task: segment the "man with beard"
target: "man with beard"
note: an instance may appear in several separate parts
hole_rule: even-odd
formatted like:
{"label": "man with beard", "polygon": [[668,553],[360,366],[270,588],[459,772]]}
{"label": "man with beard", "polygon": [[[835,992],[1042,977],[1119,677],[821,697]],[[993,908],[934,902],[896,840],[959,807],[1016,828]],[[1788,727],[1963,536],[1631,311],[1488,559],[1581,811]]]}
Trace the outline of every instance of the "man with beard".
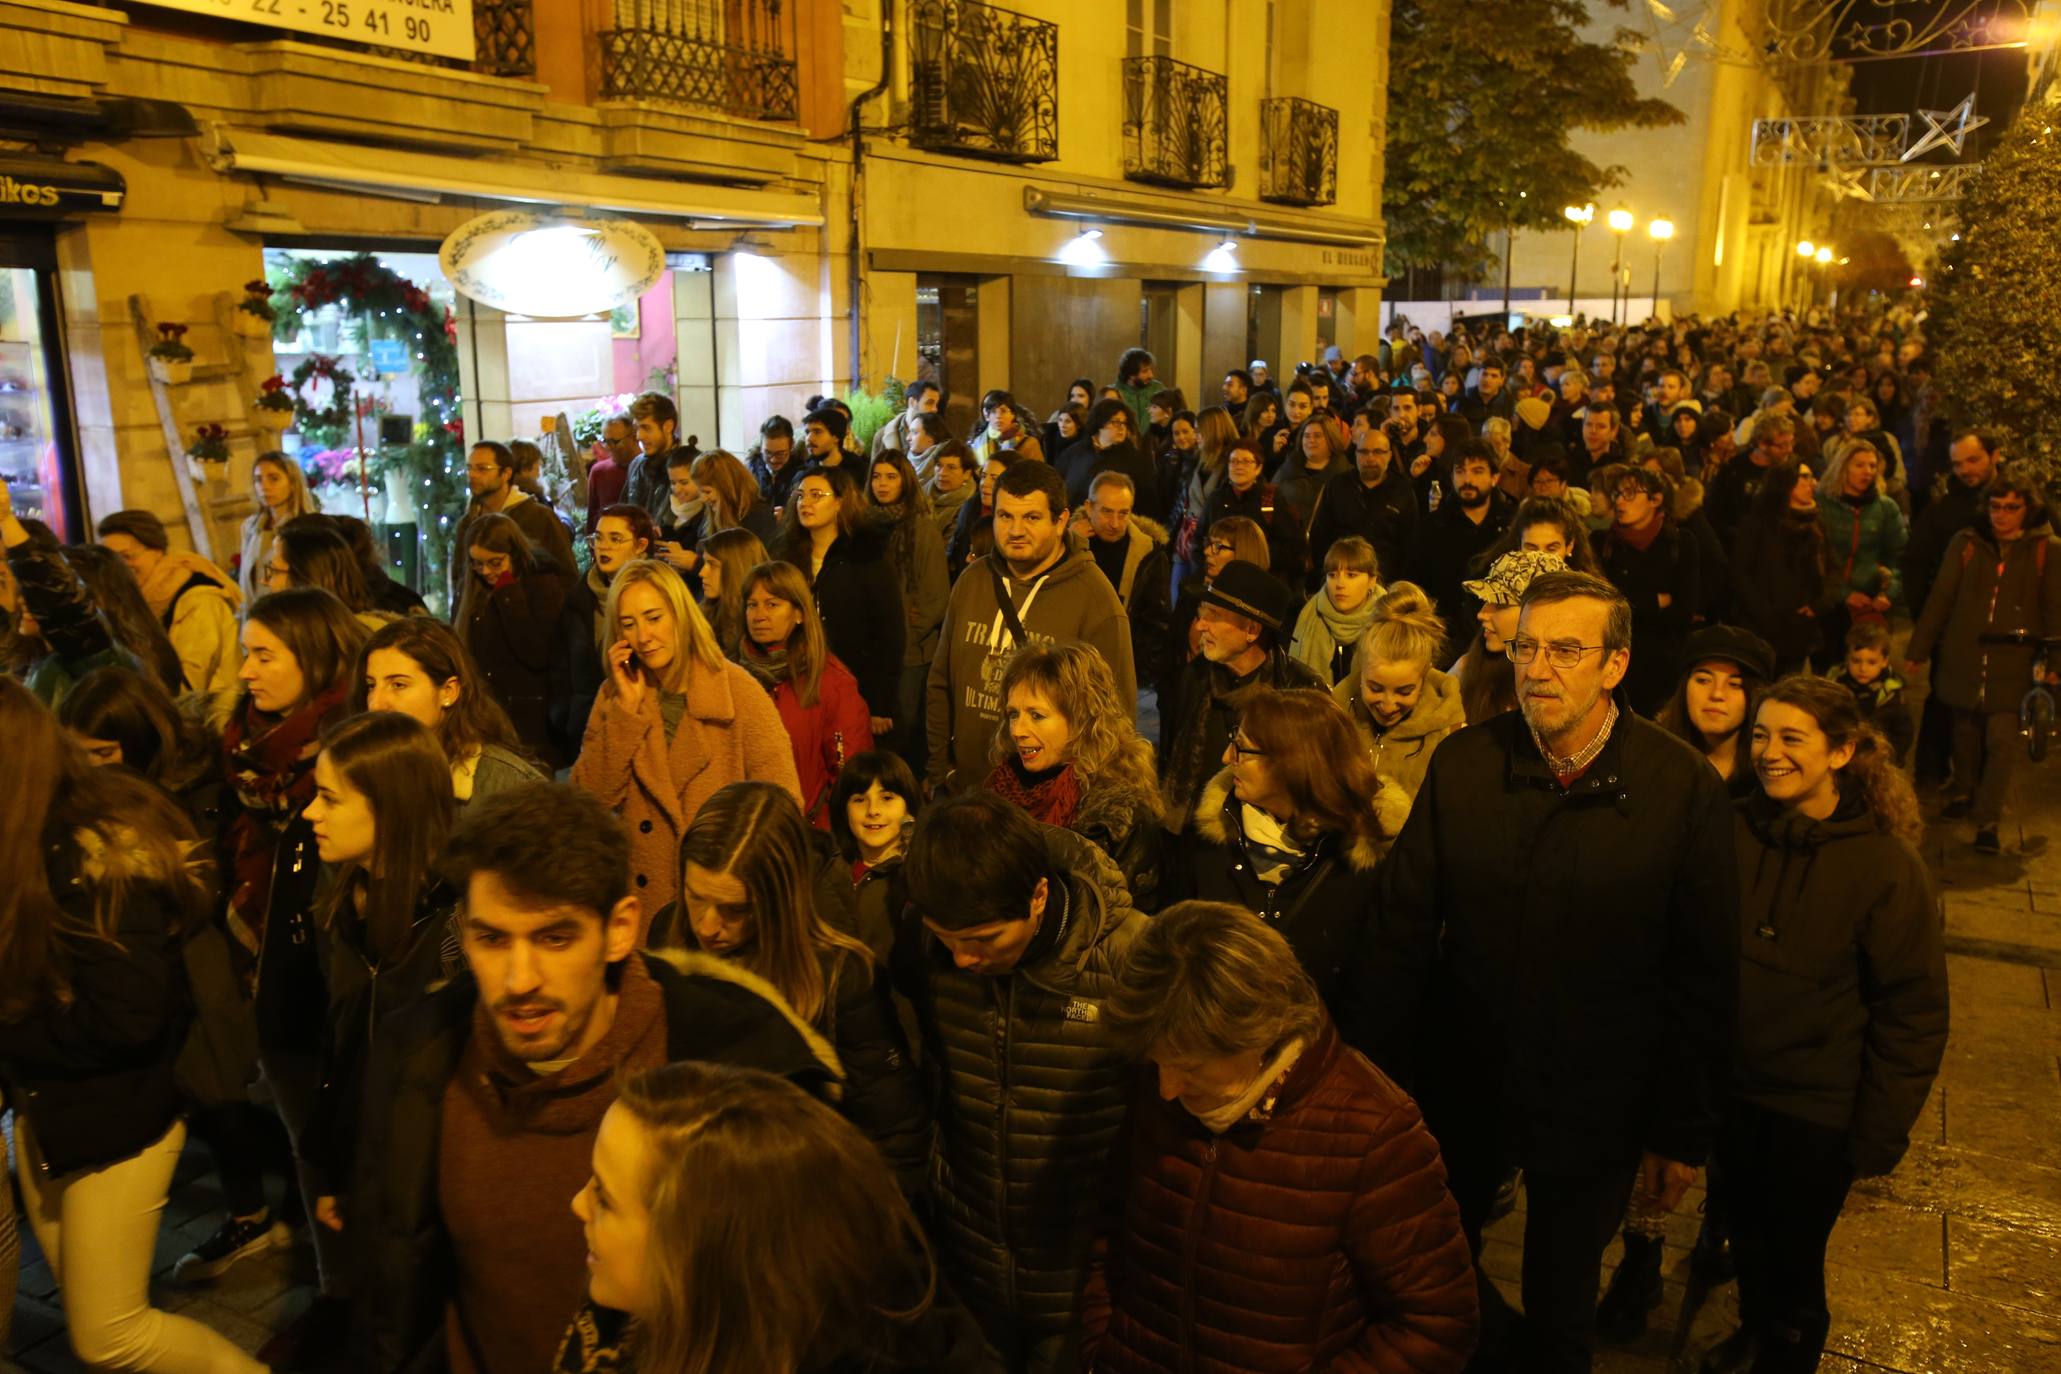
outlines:
{"label": "man with beard", "polygon": [[1178,676],[1174,701],[1162,708],[1160,761],[1168,825],[1177,832],[1185,827],[1201,789],[1221,767],[1244,702],[1261,688],[1329,690],[1331,684],[1287,651],[1299,598],[1265,569],[1240,559],[1227,563],[1203,592],[1196,619],[1200,651]]}
{"label": "man with beard", "polygon": [[1405,563],[1409,578],[1431,594],[1448,629],[1445,663],[1456,659],[1471,639],[1479,603],[1463,588],[1475,560],[1500,538],[1515,510],[1515,503],[1494,486],[1496,459],[1483,441],[1470,438],[1453,458],[1447,497],[1430,516],[1415,521],[1415,538]]}
{"label": "man with beard", "polygon": [[1419,517],[1414,486],[1405,467],[1396,462],[1396,446],[1391,431],[1378,426],[1378,418],[1364,411],[1352,423],[1354,467],[1331,476],[1324,488],[1312,521],[1309,538],[1310,564],[1321,571],[1327,551],[1336,540],[1353,534],[1366,539],[1375,550],[1378,576],[1393,577],[1392,569],[1401,569]]}
{"label": "man with beard", "polygon": [[717,959],[684,957],[680,966],[634,949],[642,917],[630,885],[629,842],[615,816],[585,792],[538,781],[473,801],[442,859],[443,875],[464,898],[455,924],[467,968],[420,1003],[395,1010],[374,1029],[362,1101],[378,1105],[358,1123],[360,1144],[348,1192],[334,1202],[359,1259],[351,1276],[353,1368],[378,1374],[447,1364],[457,1374],[522,1374],[547,1368],[587,1289],[581,1224],[568,1205],[590,1178],[593,1143],[623,1074],[688,1059],[727,1063],[785,1075],[813,1088],[836,1081],[838,1072],[767,985]]}
{"label": "man with beard", "polygon": [[[526,540],[549,556],[555,573],[570,586],[576,569],[569,530],[544,503],[534,500],[516,484],[516,461],[509,447],[496,441],[479,441],[470,449],[466,474],[471,499],[451,547],[461,553],[470,548],[469,528],[478,515],[493,513],[506,515],[520,528]],[[457,608],[465,577],[470,575],[466,560],[461,556],[451,559],[450,607]]]}
{"label": "man with beard", "polygon": [[1136,703],[1137,685],[1129,623],[1116,591],[1089,553],[1070,547],[1066,538],[1070,515],[1065,481],[1049,463],[1026,458],[1011,465],[995,482],[993,497],[994,554],[968,564],[954,584],[928,680],[926,721],[929,743],[929,784],[940,791],[977,785],[991,767],[987,752],[1002,718],[1001,675],[1006,657],[1019,644],[1031,641],[1083,641],[1108,663],[1119,703]]}
{"label": "man with beard", "polygon": [[1740,944],[1731,812],[1722,781],[1695,750],[1621,706],[1614,694],[1631,663],[1631,607],[1617,590],[1593,575],[1560,571],[1530,582],[1509,649],[1521,708],[1455,734],[1439,745],[1409,818],[1384,862],[1359,971],[1370,1011],[1364,1049],[1392,1075],[1414,1084],[1476,1255],[1503,1171],[1521,1165],[1527,1192],[1521,1324],[1480,1270],[1484,1365],[1581,1374],[1590,1369],[1601,1258],[1634,1190],[1661,1211],[1677,1206],[1709,1147],[1732,1038]]}

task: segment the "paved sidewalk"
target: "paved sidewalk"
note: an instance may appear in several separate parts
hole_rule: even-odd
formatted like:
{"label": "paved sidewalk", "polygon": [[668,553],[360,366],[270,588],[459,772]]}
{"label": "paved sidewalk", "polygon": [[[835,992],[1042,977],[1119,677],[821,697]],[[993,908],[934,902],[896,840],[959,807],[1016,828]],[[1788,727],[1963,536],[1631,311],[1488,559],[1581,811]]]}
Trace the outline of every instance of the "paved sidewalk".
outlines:
{"label": "paved sidewalk", "polygon": [[[1833,1240],[1830,1287],[1835,1318],[1827,1371],[1883,1370],[1909,1374],[2061,1374],[2061,842],[2061,761],[2022,770],[2017,825],[2006,833],[2007,855],[1989,860],[1974,853],[1966,824],[1941,823],[1929,832],[1925,851],[1939,879],[1947,926],[1953,1005],[1948,1057],[1905,1162],[1893,1176],[1857,1187]],[[157,1305],[205,1321],[250,1351],[299,1313],[313,1297],[307,1248],[248,1261],[217,1283],[198,1290],[170,1282],[169,1266],[219,1220],[219,1193],[203,1149],[190,1147],[167,1209],[156,1257]],[[1629,1349],[1607,1351],[1598,1361],[1599,1374],[1664,1374],[1674,1354],[1697,1352],[1732,1329],[1736,1288],[1694,1294],[1686,1287],[1687,1249],[1696,1234],[1700,1188],[1671,1226],[1666,1263],[1667,1297],[1646,1337]],[[52,1278],[25,1231],[22,1281],[4,1373],[72,1374],[82,1368],[68,1350]],[[1521,1209],[1490,1232],[1487,1266],[1515,1302],[1522,1214]]]}

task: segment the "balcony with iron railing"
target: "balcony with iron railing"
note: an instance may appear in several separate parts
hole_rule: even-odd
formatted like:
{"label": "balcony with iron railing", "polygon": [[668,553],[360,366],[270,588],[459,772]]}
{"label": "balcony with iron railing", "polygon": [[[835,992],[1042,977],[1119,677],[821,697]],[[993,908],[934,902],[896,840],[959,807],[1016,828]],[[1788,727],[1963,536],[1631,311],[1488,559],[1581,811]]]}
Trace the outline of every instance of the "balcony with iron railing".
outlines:
{"label": "balcony with iron railing", "polygon": [[1260,198],[1271,202],[1302,206],[1330,205],[1336,202],[1338,147],[1338,111],[1317,103],[1292,96],[1261,100]]}
{"label": "balcony with iron railing", "polygon": [[1187,188],[1219,188],[1229,185],[1227,150],[1228,96],[1226,76],[1172,58],[1151,56],[1124,59],[1123,172],[1129,180]]}
{"label": "balcony with iron railing", "polygon": [[600,53],[602,99],[647,100],[703,108],[759,120],[790,121],[798,118],[799,88],[795,52],[794,16],[780,0],[613,0],[614,25],[595,34]]}
{"label": "balcony with iron railing", "polygon": [[912,7],[912,141],[919,147],[1018,163],[1049,161],[1058,157],[1057,24],[973,0],[917,0]]}

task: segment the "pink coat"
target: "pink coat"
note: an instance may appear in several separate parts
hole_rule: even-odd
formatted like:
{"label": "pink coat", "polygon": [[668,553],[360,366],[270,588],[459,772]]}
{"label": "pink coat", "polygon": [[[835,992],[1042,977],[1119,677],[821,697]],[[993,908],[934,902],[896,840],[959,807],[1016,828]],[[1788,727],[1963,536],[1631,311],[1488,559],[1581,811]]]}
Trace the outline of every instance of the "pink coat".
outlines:
{"label": "pink coat", "polygon": [[648,690],[638,713],[621,707],[613,680],[604,685],[589,718],[579,757],[571,770],[571,781],[617,810],[631,841],[632,892],[641,900],[643,925],[677,896],[680,842],[698,810],[721,786],[745,779],[781,784],[801,804],[799,784],[788,735],[768,694],[741,668],[727,661],[715,672],[690,657],[685,687],[687,709],[668,745],[657,692]]}

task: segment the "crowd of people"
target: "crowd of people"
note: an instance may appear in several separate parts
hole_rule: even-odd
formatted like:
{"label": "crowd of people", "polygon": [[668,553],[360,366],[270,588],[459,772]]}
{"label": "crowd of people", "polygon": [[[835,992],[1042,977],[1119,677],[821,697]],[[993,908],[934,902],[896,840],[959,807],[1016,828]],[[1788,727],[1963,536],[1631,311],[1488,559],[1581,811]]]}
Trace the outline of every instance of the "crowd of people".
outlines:
{"label": "crowd of people", "polygon": [[[668,397],[641,396],[552,492],[518,444],[475,443],[446,586],[425,597],[391,578],[362,522],[323,511],[290,457],[260,456],[238,565],[179,550],[150,511],[109,513],[91,545],[65,545],[0,502],[1,730],[15,743],[17,804],[0,815],[0,1059],[24,1217],[49,1263],[79,1358],[113,1369],[812,1374],[817,1371],[1588,1370],[1598,1343],[1632,1339],[1661,1299],[1663,1223],[1705,1178],[1696,1278],[1738,1284],[1738,1330],[1700,1358],[1705,1374],[1805,1374],[1826,1347],[1825,1247],[1853,1183],[1896,1167],[1945,1051],[1944,937],[1918,841],[1922,787],[1992,855],[2011,794],[2019,698],[2061,633],[2061,572],[2041,486],[1933,392],[1921,318],[1899,309],[1440,335],[1396,323],[1376,351],[1273,373],[1256,361],[1191,403],[1135,348],[1038,420],[1033,398],[986,391],[973,433],[953,433],[931,380],[864,444],[834,397],[765,421],[743,456],[686,443]],[[256,1355],[150,1299],[156,1226],[189,1132],[212,1157],[227,1213],[173,1271],[191,1285],[305,1238],[321,1296]],[[1520,1315],[1483,1272],[1483,1229],[1525,1195]]]}

